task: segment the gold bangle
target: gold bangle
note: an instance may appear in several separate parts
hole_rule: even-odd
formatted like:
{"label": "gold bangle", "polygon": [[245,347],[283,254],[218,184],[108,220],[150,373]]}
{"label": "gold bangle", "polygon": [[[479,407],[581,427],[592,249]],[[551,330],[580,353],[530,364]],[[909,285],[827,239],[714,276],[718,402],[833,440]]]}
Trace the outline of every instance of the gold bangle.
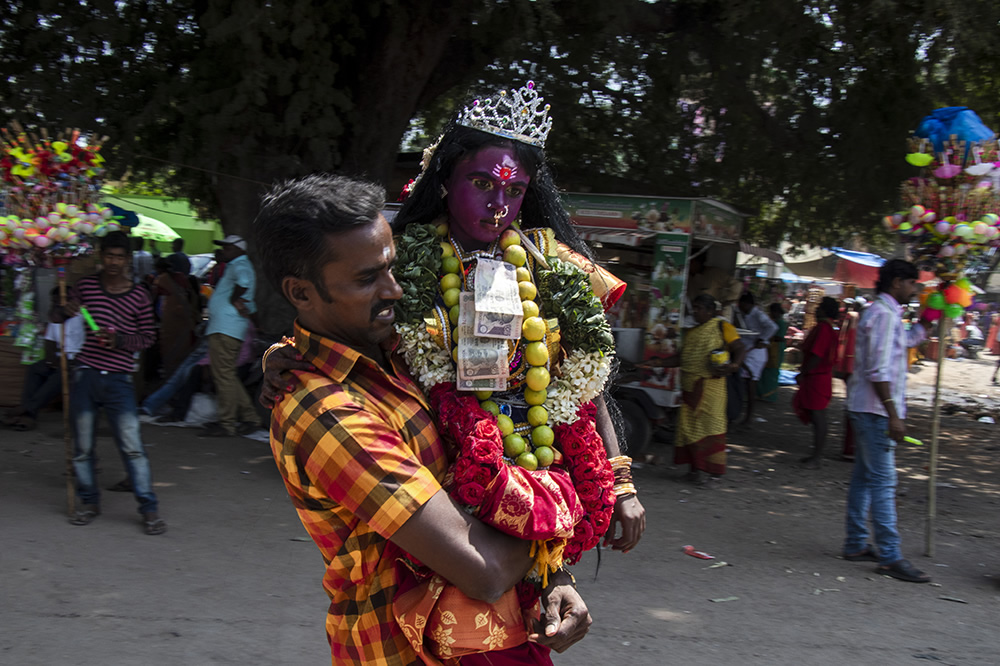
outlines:
{"label": "gold bangle", "polygon": [[629,483],[615,485],[613,488],[616,498],[616,502],[620,498],[629,495],[638,495],[634,484]]}
{"label": "gold bangle", "polygon": [[282,340],[271,345],[264,353],[262,357],[261,364],[262,372],[266,374],[266,363],[269,355],[278,349],[289,345],[292,341],[292,339],[287,337],[283,337]]}
{"label": "gold bangle", "polygon": [[895,402],[894,401],[893,397],[888,399],[882,400],[882,404],[886,404],[891,402]]}
{"label": "gold bangle", "polygon": [[621,455],[608,459],[609,464],[610,463],[612,470],[623,468],[627,468],[631,466],[632,462],[632,458],[622,455]]}

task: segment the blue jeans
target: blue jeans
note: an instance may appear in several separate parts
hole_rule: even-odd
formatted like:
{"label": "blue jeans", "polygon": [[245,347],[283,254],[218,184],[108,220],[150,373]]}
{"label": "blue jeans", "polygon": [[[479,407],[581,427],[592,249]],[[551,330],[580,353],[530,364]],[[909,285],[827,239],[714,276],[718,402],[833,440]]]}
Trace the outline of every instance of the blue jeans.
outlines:
{"label": "blue jeans", "polygon": [[166,382],[156,391],[145,399],[141,406],[145,413],[156,416],[162,407],[186,384],[193,371],[197,368],[197,364],[208,355],[208,342],[203,340],[185,358]]}
{"label": "blue jeans", "polygon": [[889,564],[902,558],[896,513],[895,494],[897,478],[894,454],[896,444],[888,436],[888,418],[874,413],[848,411],[855,438],[855,459],[848,497],[844,553],[855,553],[864,550],[868,540],[867,518],[870,512],[874,530],[875,542],[881,564]]}
{"label": "blue jeans", "polygon": [[77,498],[81,504],[100,505],[100,494],[96,480],[96,464],[95,437],[99,409],[103,406],[139,506],[139,513],[157,512],[158,508],[157,498],[152,489],[150,466],[141,439],[132,376],[128,373],[105,372],[86,367],[78,367],[73,372],[71,380],[70,405],[75,444],[74,468],[77,485]]}

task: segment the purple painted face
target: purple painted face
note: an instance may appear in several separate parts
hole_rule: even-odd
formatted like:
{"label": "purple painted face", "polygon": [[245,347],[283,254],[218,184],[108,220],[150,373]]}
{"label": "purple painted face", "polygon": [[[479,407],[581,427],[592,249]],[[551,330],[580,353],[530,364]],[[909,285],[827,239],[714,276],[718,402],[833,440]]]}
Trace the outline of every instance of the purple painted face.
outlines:
{"label": "purple painted face", "polygon": [[[448,210],[451,234],[466,249],[482,249],[499,236],[518,215],[530,178],[523,166],[516,158],[512,147],[496,146],[487,146],[456,164],[446,186],[448,193]],[[497,225],[495,217],[497,210],[504,214]]]}

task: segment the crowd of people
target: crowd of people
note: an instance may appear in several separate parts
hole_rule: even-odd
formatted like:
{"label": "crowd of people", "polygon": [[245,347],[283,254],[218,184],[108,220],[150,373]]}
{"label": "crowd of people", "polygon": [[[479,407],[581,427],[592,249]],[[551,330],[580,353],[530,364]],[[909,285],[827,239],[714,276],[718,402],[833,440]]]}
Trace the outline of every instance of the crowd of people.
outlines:
{"label": "crowd of people", "polygon": [[146,250],[144,240],[116,230],[99,239],[96,272],[69,285],[63,305],[57,289],[53,290],[46,334],[46,358],[26,368],[20,404],[6,412],[2,424],[15,430],[35,428],[40,411],[65,393],[58,357],[66,353],[69,383],[66,391],[74,444],[73,469],[76,482],[76,508],[69,521],[75,525],[88,525],[102,513],[96,465],[95,433],[101,410],[105,414],[125,468],[126,477],[106,489],[134,493],[145,532],[153,536],[167,531],[152,484],[152,474],[141,436],[139,422],[185,422],[194,394],[214,391],[217,419],[206,424],[200,435],[211,436],[244,434],[262,428],[264,409],[257,409],[244,382],[260,360],[253,350],[255,272],[246,255],[247,242],[237,235],[218,240],[217,267],[204,283],[190,273],[191,264],[180,238],[172,242],[172,253],[164,257]]}

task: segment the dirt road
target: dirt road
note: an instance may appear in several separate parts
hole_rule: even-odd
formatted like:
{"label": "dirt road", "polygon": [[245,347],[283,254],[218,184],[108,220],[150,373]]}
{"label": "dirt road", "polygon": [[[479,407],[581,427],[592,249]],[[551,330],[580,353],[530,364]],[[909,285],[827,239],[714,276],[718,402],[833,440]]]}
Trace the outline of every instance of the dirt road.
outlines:
{"label": "dirt road", "polygon": [[[901,526],[904,554],[935,577],[933,586],[904,583],[873,574],[873,564],[839,560],[849,464],[836,460],[841,424],[835,425],[829,458],[818,472],[800,469],[795,462],[808,450],[811,433],[793,418],[788,407],[792,389],[783,389],[780,402],[757,409],[764,421],[732,434],[729,473],[714,489],[696,489],[681,481],[682,471],[666,463],[645,466],[635,473],[650,522],[643,543],[627,556],[616,553],[589,554],[575,571],[595,620],[590,636],[556,660],[558,664],[645,665],[674,664],[768,665],[919,664],[930,662],[959,665],[1000,663],[1000,552],[1000,439],[995,428],[958,409],[986,410],[1000,395],[988,382],[995,356],[982,361],[947,361],[946,383],[956,406],[943,420],[935,558],[924,557],[928,447],[902,447],[899,452]],[[102,516],[87,528],[66,524],[63,443],[59,414],[50,413],[38,432],[0,434],[0,571],[0,663],[24,665],[329,664],[323,631],[326,598],[321,589],[322,560],[296,519],[265,445],[245,439],[199,439],[189,430],[143,426],[169,532],[160,538],[142,535],[132,497],[108,492]],[[103,437],[103,486],[118,480],[121,468],[108,437]],[[929,440],[929,403],[915,400],[911,423],[914,436]],[[933,381],[933,367],[911,376],[915,396]],[[717,559],[698,560],[680,551],[688,543]],[[842,422],[840,401],[831,406],[834,421]],[[663,444],[656,452],[669,461],[672,450]]]}

